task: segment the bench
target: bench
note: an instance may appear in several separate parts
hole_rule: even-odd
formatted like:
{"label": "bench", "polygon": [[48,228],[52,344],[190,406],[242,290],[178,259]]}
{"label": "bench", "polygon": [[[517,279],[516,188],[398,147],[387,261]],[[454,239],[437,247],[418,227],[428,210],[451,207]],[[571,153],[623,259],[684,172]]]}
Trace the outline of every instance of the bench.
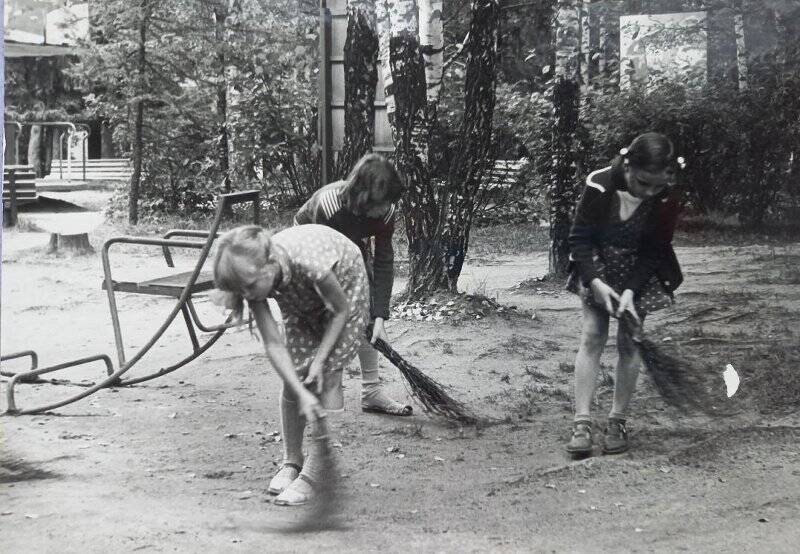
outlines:
{"label": "bench", "polygon": [[36,184],[36,175],[34,170],[31,166],[11,165],[4,167],[3,192],[3,209],[8,212],[7,222],[9,226],[15,226],[17,222],[17,211],[19,206],[37,201],[38,196]]}

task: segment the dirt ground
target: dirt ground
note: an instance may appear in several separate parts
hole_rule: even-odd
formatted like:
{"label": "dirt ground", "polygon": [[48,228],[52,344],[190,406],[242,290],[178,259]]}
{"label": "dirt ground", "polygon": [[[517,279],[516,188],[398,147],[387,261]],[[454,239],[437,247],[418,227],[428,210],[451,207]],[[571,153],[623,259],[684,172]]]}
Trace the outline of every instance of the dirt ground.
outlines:
{"label": "dirt ground", "polygon": [[[386,327],[396,349],[482,413],[512,421],[479,430],[455,426],[417,412],[409,419],[362,414],[359,409],[357,372],[346,371],[346,412],[330,418],[342,479],[344,529],[296,535],[282,534],[279,528],[297,513],[271,504],[266,485],[281,459],[277,401],[280,383],[247,329],[227,334],[202,358],[170,375],[135,387],[103,390],[89,398],[44,415],[0,418],[0,525],[3,552],[273,552],[310,550],[420,552],[796,552],[800,534],[799,364],[800,244],[779,246],[683,246],[677,250],[687,277],[673,308],[650,317],[649,333],[702,359],[710,382],[724,391],[721,371],[731,362],[743,377],[740,390],[730,401],[721,396],[725,417],[679,414],[662,403],[644,374],[631,412],[631,452],[572,462],[563,451],[571,420],[571,376],[580,322],[579,303],[556,283],[534,280],[547,269],[545,253],[487,257],[465,268],[462,285],[518,309],[478,318],[471,312],[442,322],[393,319]],[[39,234],[4,233],[2,276],[2,350],[6,353],[35,348],[42,366],[99,352],[115,357],[99,257],[47,257]],[[127,352],[143,344],[173,304],[157,297],[119,295]],[[189,340],[177,322],[132,374],[163,367],[189,351]],[[116,276],[135,278],[162,273],[163,260],[153,251],[129,250],[115,258]],[[19,385],[17,403],[22,408],[76,393],[77,385]],[[613,335],[604,357],[604,374],[595,413],[600,426],[609,408],[615,356]],[[104,369],[98,363],[58,374],[76,382],[99,380]],[[383,377],[394,396],[408,397],[399,374],[384,362]],[[207,300],[199,305],[208,321],[222,316]],[[25,360],[5,363],[5,370],[24,369]],[[179,258],[185,269],[192,258]]]}

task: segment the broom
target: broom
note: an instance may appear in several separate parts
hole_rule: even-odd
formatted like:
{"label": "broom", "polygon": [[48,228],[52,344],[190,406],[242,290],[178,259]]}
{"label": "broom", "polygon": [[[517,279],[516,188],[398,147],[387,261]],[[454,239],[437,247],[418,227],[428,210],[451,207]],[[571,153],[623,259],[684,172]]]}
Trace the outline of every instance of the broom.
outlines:
{"label": "broom", "polygon": [[659,394],[667,404],[680,409],[688,410],[695,409],[710,415],[719,413],[714,410],[714,404],[717,400],[704,384],[701,376],[706,372],[704,368],[682,357],[673,356],[655,342],[646,336],[642,326],[629,312],[624,312],[620,319],[624,321],[633,332],[632,337],[638,349],[648,374],[650,375]]}
{"label": "broom", "polygon": [[424,407],[428,411],[452,420],[467,424],[479,424],[480,418],[464,404],[448,395],[441,384],[426,375],[420,370],[406,360],[382,339],[378,338],[373,346],[399,369],[411,389],[411,393]]}

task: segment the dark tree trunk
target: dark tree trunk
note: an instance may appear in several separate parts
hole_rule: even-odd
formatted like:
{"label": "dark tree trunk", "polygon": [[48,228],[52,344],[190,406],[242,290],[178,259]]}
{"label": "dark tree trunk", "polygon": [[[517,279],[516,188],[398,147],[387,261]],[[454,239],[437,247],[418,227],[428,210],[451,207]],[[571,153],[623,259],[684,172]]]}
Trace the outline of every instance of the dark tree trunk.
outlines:
{"label": "dark tree trunk", "polygon": [[227,120],[228,116],[227,81],[225,73],[226,67],[225,42],[225,35],[227,14],[227,7],[218,2],[214,5],[215,29],[215,37],[217,52],[217,59],[220,82],[217,86],[216,97],[216,108],[219,121],[219,141],[218,150],[220,171],[224,177],[224,191],[227,193],[231,191],[229,148],[229,140]]}
{"label": "dark tree trunk", "polygon": [[114,158],[113,137],[113,133],[110,124],[105,120],[101,125],[101,158]]}
{"label": "dark tree trunk", "polygon": [[143,157],[143,130],[144,108],[144,95],[147,91],[146,80],[146,40],[147,30],[150,14],[150,7],[149,0],[140,0],[140,14],[137,59],[139,75],[139,97],[136,101],[132,155],[133,169],[131,177],[129,195],[129,223],[134,225],[138,223],[138,203],[139,199]]}
{"label": "dark tree trunk", "polygon": [[552,143],[553,153],[553,177],[549,188],[550,206],[550,237],[551,241],[550,262],[550,273],[559,276],[564,276],[567,271],[569,252],[568,237],[571,224],[571,217],[575,202],[577,159],[576,151],[579,145],[576,137],[579,120],[579,85],[576,81],[560,77],[553,90],[554,122]]}
{"label": "dark tree trunk", "polygon": [[375,112],[374,105],[377,74],[378,40],[375,24],[374,4],[350,1],[348,5],[348,21],[347,36],[344,49],[345,124],[343,148],[338,157],[335,175],[339,178],[344,178],[352,168],[358,159],[371,150],[374,140],[374,126]]}
{"label": "dark tree trunk", "polygon": [[427,103],[425,69],[419,41],[417,36],[405,30],[392,36],[389,42],[389,55],[392,85],[387,87],[386,96],[394,96],[395,109],[389,116],[395,147],[395,164],[406,180],[404,219],[408,241],[409,259],[409,277],[406,293],[412,297],[445,286],[444,270],[438,236],[439,211],[435,189],[431,186],[428,158],[429,123],[426,118]]}
{"label": "dark tree trunk", "polygon": [[576,185],[580,171],[580,156],[581,148],[579,123],[581,66],[580,61],[581,27],[581,0],[560,0],[555,6],[554,20],[556,28],[553,35],[555,42],[555,73],[553,91],[553,114],[551,147],[552,151],[552,177],[548,191],[550,203],[550,274],[561,277],[567,273],[569,250],[568,239],[575,200]]}
{"label": "dark tree trunk", "polygon": [[469,244],[469,235],[481,183],[493,164],[491,149],[492,143],[492,127],[495,98],[496,71],[499,55],[498,46],[500,21],[498,0],[476,0],[472,6],[472,14],[467,51],[464,117],[460,128],[458,145],[449,173],[447,185],[449,206],[442,240],[448,289],[457,293],[457,284]]}

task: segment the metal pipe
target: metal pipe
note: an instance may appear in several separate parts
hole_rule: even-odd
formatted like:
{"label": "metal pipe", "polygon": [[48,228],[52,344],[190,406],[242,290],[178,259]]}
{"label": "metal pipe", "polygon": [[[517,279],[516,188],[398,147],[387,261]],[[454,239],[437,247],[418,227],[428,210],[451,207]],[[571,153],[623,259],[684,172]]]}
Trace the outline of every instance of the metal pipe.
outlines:
{"label": "metal pipe", "polygon": [[[2,356],[0,356],[0,362],[5,361],[16,359],[24,357],[31,357],[31,364],[29,370],[36,369],[38,366],[38,356],[36,352],[32,350],[26,350]],[[0,375],[7,377],[12,377],[16,374],[12,372],[5,372],[0,369]]]}
{"label": "metal pipe", "polygon": [[[192,292],[192,287],[196,282],[210,251],[213,240],[209,240],[203,246],[196,265],[175,305],[163,323],[147,342],[134,356],[101,382],[71,397],[51,404],[25,410],[9,409],[13,402],[13,387],[9,387],[8,394],[10,404],[6,414],[23,415],[38,413],[55,409],[82,399],[108,386],[123,384],[120,378],[144,356],[161,337],[190,297]],[[209,231],[209,236],[216,235],[223,215],[231,205],[246,201],[259,201],[259,191],[245,191],[238,193],[220,194],[214,220]],[[174,370],[197,357],[214,343],[225,331],[221,330],[210,339],[204,347],[162,373],[129,381],[125,384],[146,380]],[[109,297],[113,313],[116,308],[113,296],[113,283],[111,279],[107,251],[104,251],[103,261],[107,289],[111,291]],[[185,244],[189,247],[193,247],[197,244],[184,241],[166,241],[162,239],[142,239],[146,244],[163,245]]]}

